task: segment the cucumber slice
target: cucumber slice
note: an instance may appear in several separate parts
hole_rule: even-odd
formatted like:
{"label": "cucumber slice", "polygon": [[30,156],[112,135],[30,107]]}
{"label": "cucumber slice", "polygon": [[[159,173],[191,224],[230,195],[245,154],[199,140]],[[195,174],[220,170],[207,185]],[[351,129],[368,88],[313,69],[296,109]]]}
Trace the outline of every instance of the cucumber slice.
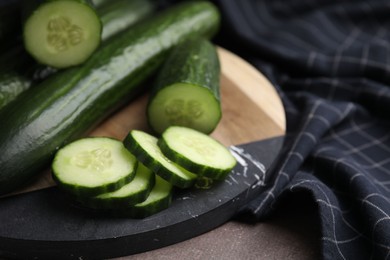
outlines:
{"label": "cucumber slice", "polygon": [[160,135],[168,127],[174,125],[186,126],[208,134],[214,130],[221,118],[220,89],[220,68],[219,59],[214,45],[207,40],[196,38],[185,42],[177,46],[171,53],[164,64],[153,87],[147,108],[147,115],[148,123],[155,132]]}
{"label": "cucumber slice", "polygon": [[156,181],[154,186],[147,199],[141,203],[135,205],[124,210],[119,214],[124,215],[134,218],[144,218],[150,216],[168,208],[171,204],[172,201],[173,187],[171,184],[160,177],[156,175]]}
{"label": "cucumber slice", "polygon": [[155,184],[155,175],[152,171],[145,167],[142,163],[138,162],[137,167],[136,173],[134,179],[119,189],[111,192],[100,194],[96,196],[90,197],[82,197],[77,199],[83,204],[88,207],[96,209],[113,209],[126,208],[130,206],[135,204],[140,203],[146,200]]}
{"label": "cucumber slice", "polygon": [[77,196],[92,196],[111,191],[116,190],[125,185],[135,177],[135,170],[137,163],[136,158],[124,147],[122,142],[111,138],[101,137],[88,137],[73,142],[60,149],[56,154],[52,164],[53,177],[59,187],[72,193]]}
{"label": "cucumber slice", "polygon": [[132,130],[126,137],[124,141],[124,145],[130,152],[136,156],[139,161],[149,168],[158,175],[173,185],[182,188],[186,188],[192,186],[196,179],[197,175],[188,171],[174,163],[165,157],[161,151],[157,144],[158,140],[157,138],[145,132],[137,130]]}
{"label": "cucumber slice", "polygon": [[94,8],[84,0],[59,0],[55,1],[47,0],[42,1],[36,0],[28,0],[25,5],[25,21],[23,30],[25,47],[30,54],[39,62],[56,68],[65,68],[83,63],[96,49],[100,45],[102,26],[101,21]]}
{"label": "cucumber slice", "polygon": [[177,126],[172,126],[165,131],[158,143],[159,147],[166,157],[173,161],[184,168],[201,176],[219,180],[225,178],[236,165],[236,160],[226,147],[213,138],[199,131],[190,128]]}

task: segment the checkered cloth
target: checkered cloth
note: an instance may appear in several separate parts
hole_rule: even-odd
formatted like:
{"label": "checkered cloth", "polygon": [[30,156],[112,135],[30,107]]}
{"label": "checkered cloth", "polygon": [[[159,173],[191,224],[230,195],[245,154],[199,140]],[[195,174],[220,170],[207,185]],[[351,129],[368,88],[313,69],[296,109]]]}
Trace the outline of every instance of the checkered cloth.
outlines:
{"label": "checkered cloth", "polygon": [[305,193],[313,199],[318,206],[321,228],[321,250],[324,259],[390,259],[390,0],[367,0],[221,0],[215,1],[220,8],[223,17],[221,32],[216,41],[249,61],[271,80],[281,97],[285,107],[287,122],[287,139],[281,155],[264,192],[248,205],[245,210],[259,221],[270,215],[280,199],[284,197],[294,200],[294,194]]}

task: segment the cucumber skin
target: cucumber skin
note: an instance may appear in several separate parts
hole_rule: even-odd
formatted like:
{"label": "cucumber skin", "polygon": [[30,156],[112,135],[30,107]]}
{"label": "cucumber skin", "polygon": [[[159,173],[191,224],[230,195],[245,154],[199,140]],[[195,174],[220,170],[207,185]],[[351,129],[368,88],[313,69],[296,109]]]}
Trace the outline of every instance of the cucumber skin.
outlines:
{"label": "cucumber skin", "polygon": [[[197,39],[191,39],[177,46],[171,53],[165,62],[161,70],[151,91],[147,107],[147,112],[155,96],[164,88],[177,83],[186,83],[206,88],[211,92],[220,105],[220,64],[218,55],[215,46],[206,39],[202,38]],[[160,135],[162,132],[156,131],[151,121],[151,117],[148,111],[147,118],[148,124],[156,134]],[[221,108],[220,106],[219,117],[216,121],[216,123],[207,134],[212,132],[216,127],[222,116]],[[194,61],[194,56],[199,57]]]}
{"label": "cucumber skin", "polygon": [[0,111],[0,120],[2,124],[0,131],[0,150],[3,154],[0,158],[0,195],[12,191],[24,184],[40,173],[50,162],[54,154],[60,147],[85,134],[121,105],[129,101],[145,90],[140,84],[155,72],[163,62],[171,48],[181,42],[191,37],[205,36],[212,37],[219,27],[219,13],[217,8],[209,2],[181,3],[163,13],[135,26],[112,39],[94,54],[81,66],[69,69],[48,78],[36,87],[30,89],[28,95],[23,95]]}
{"label": "cucumber skin", "polygon": [[126,148],[141,162],[147,167],[154,172],[159,176],[168,182],[177,187],[182,189],[192,187],[196,179],[189,179],[185,180],[170,173],[170,171],[164,167],[152,157],[147,155],[149,153],[144,150],[142,146],[139,145],[136,139],[132,136],[131,131],[125,138],[123,142]]}
{"label": "cucumber skin", "polygon": [[[37,84],[58,71],[57,69],[47,66],[39,64],[24,50],[23,46],[19,43],[1,57],[0,62],[0,90],[0,109],[1,109],[31,87]],[[97,11],[103,23],[103,30],[102,39],[103,43],[108,39],[123,30],[122,24],[119,28],[114,25],[112,20],[118,21],[129,26],[150,15],[157,7],[148,0],[118,0],[114,2],[111,0],[102,0],[97,7]]]}
{"label": "cucumber skin", "polygon": [[103,42],[107,39],[113,36],[123,30],[129,26],[138,22],[144,19],[153,13],[157,8],[156,4],[152,2],[154,0],[118,0],[114,1],[110,0],[103,0],[96,8],[98,14],[103,24],[102,37]]}
{"label": "cucumber skin", "polygon": [[96,196],[79,196],[75,198],[81,204],[86,207],[94,209],[120,209],[127,208],[133,205],[141,202],[145,200],[150,193],[155,183],[155,176],[153,172],[150,176],[148,189],[138,193],[134,194],[130,197],[116,197],[108,199],[102,199]]}
{"label": "cucumber skin", "polygon": [[[173,191],[174,187],[170,186],[167,194],[163,197],[158,200],[155,200],[146,205],[142,205],[142,203],[136,204],[136,205],[113,212],[116,216],[129,217],[139,219],[145,218],[152,215],[157,213],[166,209],[171,205],[172,201]],[[170,185],[166,183],[162,184],[161,181],[165,182],[166,181],[160,179],[160,180],[156,179],[156,183],[155,185]],[[157,175],[156,178],[160,178]],[[151,192],[152,194],[153,190],[153,188]]]}
{"label": "cucumber skin", "polygon": [[124,216],[133,218],[138,219],[142,219],[148,217],[168,208],[171,205],[172,201],[172,191],[168,196],[160,199],[161,200],[156,201],[152,204],[150,204],[146,207],[141,207],[133,206],[115,213],[115,215],[120,216]]}
{"label": "cucumber skin", "polygon": [[[205,38],[197,38],[195,39],[191,39],[176,46],[164,63],[158,75],[155,86],[152,88],[151,93],[152,96],[165,87],[177,83],[187,83],[207,88],[212,92],[217,100],[220,100],[220,64],[217,52],[215,46],[210,41]],[[194,61],[193,57],[195,56],[199,57]]]}
{"label": "cucumber skin", "polygon": [[26,77],[22,77],[21,75],[17,75],[15,72],[9,71],[11,72],[4,73],[0,73],[0,82],[2,83],[0,86],[0,109],[7,105],[7,104],[13,100],[19,95],[25,91],[29,88],[31,83],[29,79]]}
{"label": "cucumber skin", "polygon": [[52,179],[56,182],[58,187],[62,190],[78,198],[83,197],[95,196],[104,192],[111,192],[120,188],[125,185],[131,181],[132,181],[135,176],[135,169],[132,173],[124,177],[118,181],[105,186],[101,186],[88,189],[72,184],[63,183],[57,178],[55,174],[52,174]]}
{"label": "cucumber skin", "polygon": [[189,159],[178,153],[172,150],[163,138],[159,138],[158,144],[161,150],[166,157],[191,172],[196,173],[200,177],[205,177],[210,178],[214,180],[223,180],[231,171],[235,165],[231,168],[225,170],[217,169],[209,167],[205,167],[204,165],[193,163],[195,162],[189,162]]}

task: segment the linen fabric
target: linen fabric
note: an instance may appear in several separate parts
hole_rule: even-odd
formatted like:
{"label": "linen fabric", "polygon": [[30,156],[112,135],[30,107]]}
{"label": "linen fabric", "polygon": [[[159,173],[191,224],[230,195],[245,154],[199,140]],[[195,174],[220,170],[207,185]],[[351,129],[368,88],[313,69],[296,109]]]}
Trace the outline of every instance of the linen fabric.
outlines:
{"label": "linen fabric", "polygon": [[272,82],[280,95],[286,112],[287,132],[284,148],[273,169],[264,191],[243,209],[243,214],[249,214],[259,221],[269,217],[278,205],[279,200],[297,193],[306,193],[317,204],[321,227],[321,252],[323,259],[390,259],[390,62],[390,1],[303,0],[248,0],[244,1],[220,0],[215,2],[222,12],[222,27],[216,43],[231,50],[250,62]]}

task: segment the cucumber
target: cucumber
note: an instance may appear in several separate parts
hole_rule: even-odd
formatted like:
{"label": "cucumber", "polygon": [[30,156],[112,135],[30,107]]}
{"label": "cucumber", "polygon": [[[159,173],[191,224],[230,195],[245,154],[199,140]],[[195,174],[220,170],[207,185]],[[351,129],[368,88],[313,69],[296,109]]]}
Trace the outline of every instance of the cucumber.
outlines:
{"label": "cucumber", "polygon": [[23,39],[26,50],[40,63],[57,68],[64,68],[81,64],[96,50],[100,43],[101,37],[102,25],[100,19],[90,1],[84,0],[29,0],[23,2],[23,17],[24,21],[23,30]]}
{"label": "cucumber", "polygon": [[168,182],[156,175],[156,181],[154,186],[147,199],[140,203],[130,207],[121,210],[115,213],[118,215],[124,216],[128,216],[134,218],[145,218],[152,215],[162,211],[166,209],[171,205],[173,192],[173,186]]}
{"label": "cucumber", "polygon": [[91,196],[113,191],[120,188],[132,180],[135,176],[135,170],[137,166],[137,161],[133,155],[124,147],[122,142],[111,138],[103,137],[90,137],[80,139],[69,144],[60,149],[56,154],[52,164],[52,172],[53,178],[61,189],[65,190],[76,196]]}
{"label": "cucumber", "polygon": [[102,39],[104,41],[130,26],[144,19],[154,12],[157,7],[155,3],[150,0],[119,0],[113,1],[106,0],[100,3],[96,10],[103,24]]}
{"label": "cucumber", "polygon": [[149,100],[147,108],[147,118],[150,126],[156,134],[160,134],[171,125],[177,125],[190,127],[208,134],[214,130],[221,118],[220,89],[220,64],[216,49],[207,39],[199,38],[201,39],[192,39],[176,47],[167,59],[159,74]]}
{"label": "cucumber", "polygon": [[192,173],[176,164],[163,155],[161,151],[158,146],[158,139],[155,137],[145,132],[138,130],[131,130],[124,140],[124,145],[130,152],[136,156],[139,161],[149,168],[158,175],[173,185],[180,188],[187,188],[193,185],[197,177],[194,173]]}
{"label": "cucumber", "polygon": [[29,79],[23,75],[19,75],[15,72],[9,71],[5,72],[0,72],[0,109],[1,109],[18,96],[29,88],[31,83]]}
{"label": "cucumber", "polygon": [[236,165],[236,159],[229,151],[229,150],[215,139],[199,131],[190,128],[178,126],[171,126],[163,133],[161,139],[159,139],[158,144],[161,150],[166,157],[182,167],[201,176],[219,180],[225,178]]}
{"label": "cucumber", "polygon": [[155,184],[155,175],[152,171],[145,167],[142,163],[138,162],[137,167],[136,173],[134,179],[119,189],[111,192],[100,194],[95,196],[79,197],[76,199],[84,205],[90,208],[97,209],[120,209],[127,208],[131,206],[142,202],[146,200]]}
{"label": "cucumber", "polygon": [[92,0],[92,4],[97,8],[98,7],[100,7],[106,4],[107,2],[108,1],[113,2],[116,0]]}
{"label": "cucumber", "polygon": [[35,87],[30,89],[7,106],[0,110],[0,150],[2,154],[0,158],[0,194],[14,190],[38,175],[43,169],[49,165],[57,149],[84,135],[117,108],[136,97],[142,92],[148,90],[141,83],[154,74],[161,65],[173,47],[191,37],[212,36],[218,28],[219,22],[219,13],[217,8],[209,2],[195,1],[197,2],[183,2],[126,30],[116,37],[112,38],[99,48],[82,66],[70,68],[54,74]]}
{"label": "cucumber", "polygon": [[[13,48],[0,58],[0,67],[4,66],[4,71],[0,68],[0,105],[0,109],[12,101],[18,96],[32,86],[37,84],[49,76],[57,72],[57,69],[51,67],[38,64],[24,50],[22,45],[13,47]],[[156,8],[155,4],[148,0],[104,0],[97,8],[98,14],[103,24],[102,40],[103,42],[124,30],[124,26],[129,27],[152,14]]]}

